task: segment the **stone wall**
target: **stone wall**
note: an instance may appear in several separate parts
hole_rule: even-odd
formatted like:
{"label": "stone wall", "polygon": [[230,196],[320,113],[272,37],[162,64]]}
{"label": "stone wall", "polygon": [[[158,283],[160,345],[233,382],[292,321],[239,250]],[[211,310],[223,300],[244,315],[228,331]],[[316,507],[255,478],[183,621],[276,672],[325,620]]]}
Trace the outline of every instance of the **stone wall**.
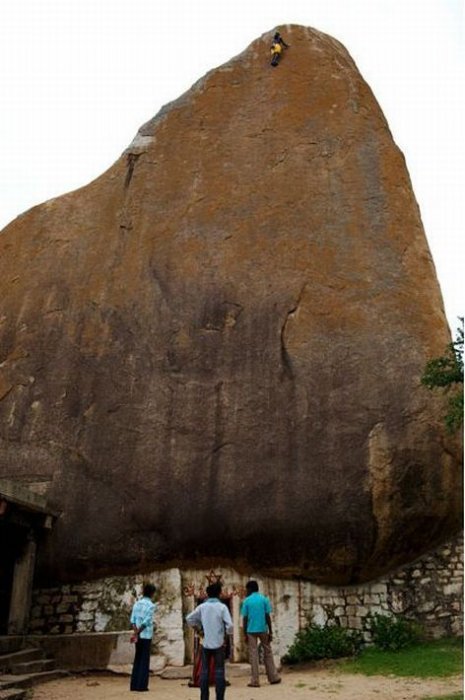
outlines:
{"label": "stone wall", "polygon": [[370,626],[370,616],[377,613],[388,615],[401,615],[413,621],[420,623],[429,637],[456,636],[463,635],[463,535],[443,545],[427,555],[382,579],[362,586],[346,587],[338,590],[332,587],[304,586],[301,607],[303,618],[310,617],[316,622],[322,625],[331,620],[345,627],[362,631],[366,641],[371,641]]}
{"label": "stone wall", "polygon": [[169,664],[179,665],[184,662],[184,644],[180,571],[176,568],[143,576],[112,577],[49,589],[34,590],[29,632],[34,635],[124,631],[129,629],[129,616],[133,603],[141,593],[144,582],[153,582],[157,588],[158,609],[156,618],[157,626],[154,639],[154,646],[159,656]]}
{"label": "stone wall", "polygon": [[[342,588],[318,586],[307,581],[275,579],[252,575],[260,582],[260,587],[271,599],[274,611],[274,652],[280,657],[287,651],[296,633],[310,619],[319,624],[332,622],[351,629],[361,630],[366,641],[370,642],[370,615],[377,613],[389,615],[400,614],[421,624],[430,637],[463,634],[463,536],[445,544],[413,563],[396,571],[384,578],[368,584]],[[30,634],[65,634],[120,631],[127,630],[130,610],[134,601],[141,592],[143,581],[153,582],[157,587],[158,604],[154,650],[158,658],[157,665],[181,665],[192,659],[192,633],[183,623],[184,617],[204,595],[206,584],[220,575],[224,585],[224,592],[234,620],[233,661],[242,661],[247,656],[240,625],[240,603],[245,593],[245,583],[249,578],[232,569],[220,568],[214,571],[172,569],[143,576],[113,577],[50,589],[34,590],[30,624]]]}

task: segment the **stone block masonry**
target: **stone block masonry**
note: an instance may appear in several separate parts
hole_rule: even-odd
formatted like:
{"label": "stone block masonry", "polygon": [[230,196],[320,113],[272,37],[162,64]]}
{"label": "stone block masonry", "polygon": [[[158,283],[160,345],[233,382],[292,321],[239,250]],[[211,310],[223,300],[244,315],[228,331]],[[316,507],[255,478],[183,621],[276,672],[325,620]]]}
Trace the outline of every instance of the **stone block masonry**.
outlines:
{"label": "stone block masonry", "polygon": [[[319,586],[307,581],[277,579],[251,575],[259,581],[261,590],[269,596],[273,605],[275,634],[274,651],[279,657],[285,654],[296,634],[310,619],[321,625],[331,623],[362,632],[367,643],[371,641],[370,624],[371,616],[376,613],[391,615],[400,614],[409,619],[420,623],[429,637],[456,636],[463,634],[463,535],[446,543],[414,562],[377,581],[350,587]],[[143,581],[151,581],[157,586],[158,607],[153,652],[158,656],[157,665],[181,665],[192,660],[192,635],[183,622],[184,616],[203,597],[207,583],[220,575],[234,622],[233,661],[241,661],[247,658],[239,620],[240,602],[244,595],[247,577],[232,569],[219,568],[211,571],[173,569],[142,576],[113,577],[34,591],[29,630],[30,634],[52,635],[126,631],[129,627],[129,614],[133,603],[142,590]]]}
{"label": "stone block masonry", "polygon": [[371,616],[375,614],[398,615],[419,623],[429,637],[458,636],[463,634],[463,535],[456,538],[416,561],[375,582],[357,586],[340,588],[304,585],[301,606],[301,625],[309,618],[320,624],[332,622],[351,629],[362,631],[366,641],[371,642]]}
{"label": "stone block masonry", "polygon": [[130,627],[129,622],[129,615],[133,604],[142,591],[143,583],[150,581],[157,586],[158,607],[156,616],[157,628],[154,641],[159,655],[166,657],[167,663],[179,663],[184,657],[184,646],[181,589],[181,578],[178,568],[143,576],[111,577],[49,589],[34,590],[29,630],[30,634],[62,634],[127,631]]}

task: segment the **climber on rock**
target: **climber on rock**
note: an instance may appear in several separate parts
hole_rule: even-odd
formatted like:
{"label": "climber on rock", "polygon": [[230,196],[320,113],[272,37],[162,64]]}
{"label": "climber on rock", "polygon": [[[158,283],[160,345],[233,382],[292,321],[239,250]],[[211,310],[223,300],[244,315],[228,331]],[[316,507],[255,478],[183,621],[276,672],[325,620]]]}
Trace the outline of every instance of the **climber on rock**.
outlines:
{"label": "climber on rock", "polygon": [[276,32],[274,36],[273,41],[271,47],[271,66],[276,67],[280,60],[281,55],[283,51],[283,48],[290,48],[284,41],[279,32]]}

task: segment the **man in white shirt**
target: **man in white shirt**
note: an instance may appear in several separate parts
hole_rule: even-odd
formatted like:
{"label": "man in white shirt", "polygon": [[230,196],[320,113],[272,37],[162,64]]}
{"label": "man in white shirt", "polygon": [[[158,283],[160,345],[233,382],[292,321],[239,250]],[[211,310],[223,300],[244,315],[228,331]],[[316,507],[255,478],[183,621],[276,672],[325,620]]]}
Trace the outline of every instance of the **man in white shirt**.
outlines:
{"label": "man in white shirt", "polygon": [[186,616],[186,620],[190,627],[202,628],[204,636],[202,651],[202,657],[200,681],[200,700],[209,700],[209,675],[210,659],[214,657],[215,671],[215,678],[216,700],[224,700],[226,684],[224,667],[225,661],[225,636],[233,633],[233,625],[230,613],[226,605],[220,601],[221,589],[220,582],[207,586],[207,600],[201,604],[192,612]]}

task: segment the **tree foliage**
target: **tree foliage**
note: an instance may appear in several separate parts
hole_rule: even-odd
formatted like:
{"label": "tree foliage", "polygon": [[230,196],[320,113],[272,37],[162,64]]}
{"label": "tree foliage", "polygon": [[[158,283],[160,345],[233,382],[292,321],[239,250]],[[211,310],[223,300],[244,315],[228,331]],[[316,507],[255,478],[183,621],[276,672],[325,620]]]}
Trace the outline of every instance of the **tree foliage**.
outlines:
{"label": "tree foliage", "polygon": [[463,387],[457,389],[457,385],[463,385],[463,357],[464,335],[464,319],[460,318],[460,325],[456,331],[456,339],[448,345],[444,355],[429,361],[426,366],[421,380],[424,385],[430,389],[440,387],[448,391],[455,389],[449,397],[448,406],[448,411],[445,417],[445,421],[449,431],[453,432],[462,426],[463,419]]}

